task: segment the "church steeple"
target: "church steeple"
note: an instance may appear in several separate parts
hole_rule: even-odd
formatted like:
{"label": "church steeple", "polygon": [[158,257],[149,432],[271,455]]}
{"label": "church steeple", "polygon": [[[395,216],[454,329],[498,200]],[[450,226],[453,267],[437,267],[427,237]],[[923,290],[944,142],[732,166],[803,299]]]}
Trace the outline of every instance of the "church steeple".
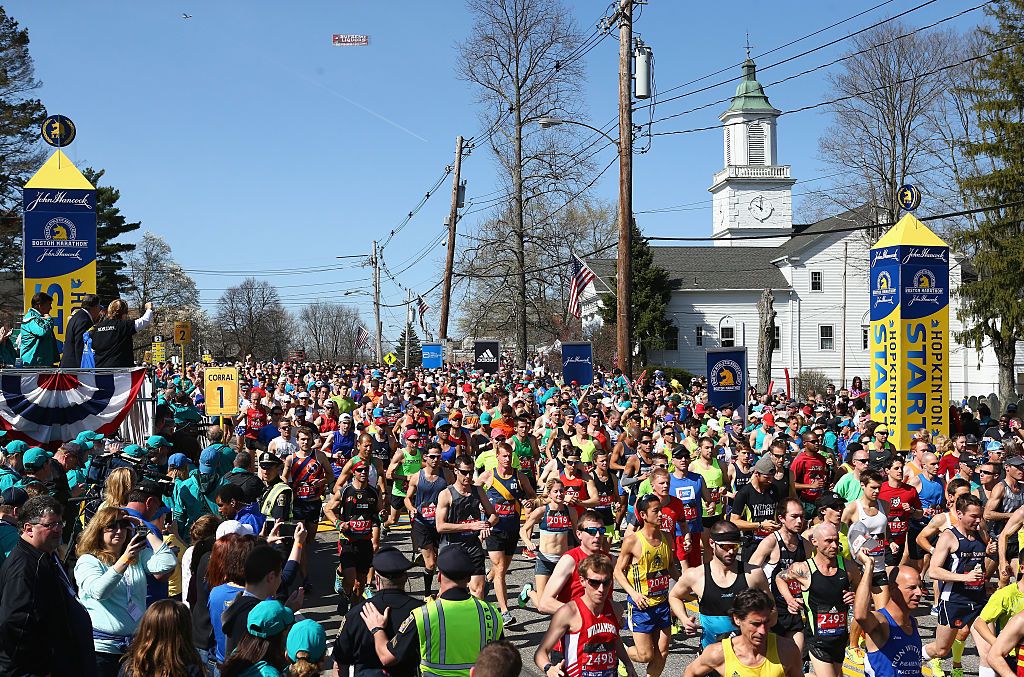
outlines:
{"label": "church steeple", "polygon": [[733,236],[745,234],[777,234],[781,237],[738,243],[749,245],[777,246],[785,242],[792,230],[792,210],[791,187],[795,182],[789,175],[789,166],[777,164],[776,122],[781,112],[772,105],[756,77],[756,64],[749,54],[749,39],[747,57],[742,66],[742,76],[730,105],[719,117],[723,123],[724,169],[715,174],[710,190],[713,194],[713,207],[715,212],[714,237],[722,239],[722,245],[729,245]]}

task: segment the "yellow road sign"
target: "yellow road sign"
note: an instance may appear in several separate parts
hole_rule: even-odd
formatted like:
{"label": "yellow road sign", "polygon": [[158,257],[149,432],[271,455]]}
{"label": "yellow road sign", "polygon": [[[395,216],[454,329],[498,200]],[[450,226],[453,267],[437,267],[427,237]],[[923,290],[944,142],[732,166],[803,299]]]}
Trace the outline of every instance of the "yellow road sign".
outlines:
{"label": "yellow road sign", "polygon": [[182,345],[192,343],[191,328],[191,323],[187,321],[179,321],[175,322],[174,329],[173,343],[176,345]]}
{"label": "yellow road sign", "polygon": [[219,368],[206,368],[204,374],[204,394],[206,406],[205,410],[207,415],[223,415],[230,416],[237,415],[239,398],[238,391],[239,376],[237,367],[221,367]]}
{"label": "yellow road sign", "polygon": [[151,352],[153,360],[157,362],[166,360],[166,344],[162,342],[154,342],[151,345]]}
{"label": "yellow road sign", "polygon": [[211,354],[207,352],[205,353],[204,353],[202,357],[202,361],[207,364],[209,364],[213,362],[213,358]]}
{"label": "yellow road sign", "polygon": [[383,358],[385,363],[390,366],[396,363],[398,359],[397,355],[393,352],[388,352]]}

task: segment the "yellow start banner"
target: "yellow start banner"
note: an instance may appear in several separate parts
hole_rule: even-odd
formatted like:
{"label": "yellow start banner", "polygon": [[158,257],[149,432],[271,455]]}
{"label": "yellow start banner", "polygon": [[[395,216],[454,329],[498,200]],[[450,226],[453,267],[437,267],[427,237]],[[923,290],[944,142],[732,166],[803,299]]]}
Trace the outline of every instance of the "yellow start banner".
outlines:
{"label": "yellow start banner", "polygon": [[889,439],[897,450],[907,450],[916,433],[925,430],[934,435],[948,433],[949,377],[949,246],[913,215],[907,214],[871,248],[870,269],[871,292],[870,307],[870,353],[871,357],[870,410],[872,420],[881,422],[889,431]]}

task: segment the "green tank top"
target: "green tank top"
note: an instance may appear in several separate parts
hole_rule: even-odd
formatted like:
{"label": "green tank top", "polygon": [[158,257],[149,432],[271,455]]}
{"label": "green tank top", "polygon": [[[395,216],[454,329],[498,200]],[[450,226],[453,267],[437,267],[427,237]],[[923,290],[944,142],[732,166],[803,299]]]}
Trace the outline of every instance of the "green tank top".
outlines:
{"label": "green tank top", "polygon": [[397,480],[392,485],[392,496],[402,497],[406,495],[408,484],[408,478],[419,473],[422,468],[422,454],[418,451],[414,456],[403,449],[403,459],[400,465],[399,472],[405,476],[403,479]]}
{"label": "green tank top", "polygon": [[525,442],[519,440],[518,436],[514,435],[511,439],[514,445],[513,452],[513,467],[520,468],[532,471],[534,461],[532,448],[529,437]]}
{"label": "green tank top", "polygon": [[[713,459],[711,467],[705,469],[699,466],[691,469],[695,469],[704,479],[706,485],[713,495],[719,490],[724,487],[724,475],[719,464],[717,459]],[[708,516],[721,515],[724,510],[724,492],[718,491],[719,499],[715,502],[711,503],[703,502],[704,514]]]}

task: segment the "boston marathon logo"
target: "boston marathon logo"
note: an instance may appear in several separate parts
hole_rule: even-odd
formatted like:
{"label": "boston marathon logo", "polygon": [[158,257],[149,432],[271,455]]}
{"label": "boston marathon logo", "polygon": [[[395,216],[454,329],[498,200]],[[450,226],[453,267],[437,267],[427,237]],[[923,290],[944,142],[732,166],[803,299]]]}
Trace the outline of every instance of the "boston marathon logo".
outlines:
{"label": "boston marathon logo", "polygon": [[33,239],[29,242],[31,247],[44,250],[36,256],[36,262],[39,263],[48,258],[65,258],[77,260],[82,260],[82,250],[89,246],[88,241],[80,241],[76,239],[76,227],[73,221],[64,217],[56,217],[49,220],[43,228],[43,237],[39,239]]}
{"label": "boston marathon logo", "polygon": [[942,304],[945,290],[937,285],[935,274],[931,271],[926,269],[920,269],[912,277],[910,286],[905,287],[904,293],[907,298],[906,305],[911,306],[917,303],[927,303],[937,305]]}
{"label": "boston marathon logo", "polygon": [[875,284],[872,290],[873,304],[876,307],[880,305],[892,305],[895,301],[895,295],[897,291],[893,285],[890,273],[885,270],[881,270],[875,278]]}
{"label": "boston marathon logo", "polygon": [[710,378],[712,386],[719,391],[739,391],[741,386],[740,369],[739,364],[733,360],[726,359],[717,362],[711,371]]}

